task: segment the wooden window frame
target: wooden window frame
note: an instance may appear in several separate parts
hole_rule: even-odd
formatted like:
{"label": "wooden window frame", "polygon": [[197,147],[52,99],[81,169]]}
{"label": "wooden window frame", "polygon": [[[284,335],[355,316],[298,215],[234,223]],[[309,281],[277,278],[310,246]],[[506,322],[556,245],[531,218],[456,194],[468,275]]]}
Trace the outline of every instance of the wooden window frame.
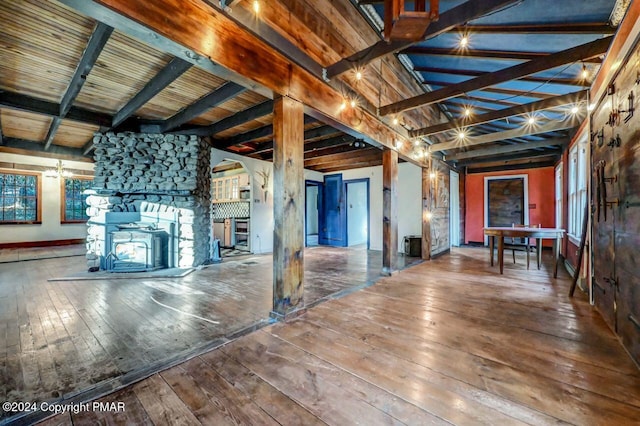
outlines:
{"label": "wooden window frame", "polygon": [[8,221],[0,220],[0,226],[7,225],[38,225],[42,224],[42,173],[10,169],[4,169],[0,168],[0,174],[9,175],[7,174],[22,176],[35,176],[36,180],[36,220],[30,221],[31,220],[19,221],[18,220],[12,221]]}
{"label": "wooden window frame", "polygon": [[73,177],[67,178],[60,177],[60,224],[79,224],[86,223],[88,219],[82,219],[66,220],[66,200],[65,181],[69,179],[89,181],[87,180],[93,180],[93,176],[79,175],[74,175]]}

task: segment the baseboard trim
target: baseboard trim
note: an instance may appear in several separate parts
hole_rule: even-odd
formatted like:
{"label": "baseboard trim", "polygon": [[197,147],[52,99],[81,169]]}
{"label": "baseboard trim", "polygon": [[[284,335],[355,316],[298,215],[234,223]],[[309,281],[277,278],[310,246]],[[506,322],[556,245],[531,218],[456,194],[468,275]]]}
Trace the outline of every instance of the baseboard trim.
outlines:
{"label": "baseboard trim", "polygon": [[81,239],[65,239],[61,240],[39,241],[26,242],[4,243],[0,243],[0,249],[23,248],[45,247],[58,246],[72,245],[79,244],[83,244],[87,241],[83,238]]}

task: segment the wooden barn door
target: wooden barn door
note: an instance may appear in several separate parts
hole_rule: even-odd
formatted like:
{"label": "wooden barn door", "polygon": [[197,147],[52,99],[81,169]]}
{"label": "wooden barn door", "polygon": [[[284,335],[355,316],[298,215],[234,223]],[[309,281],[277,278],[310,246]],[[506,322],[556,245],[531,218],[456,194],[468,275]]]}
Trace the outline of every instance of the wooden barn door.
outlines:
{"label": "wooden barn door", "polygon": [[[591,119],[591,130],[592,220],[593,273],[592,290],[595,305],[611,328],[620,336],[622,342],[635,360],[640,364],[640,257],[638,253],[640,248],[640,177],[640,116],[636,99],[639,95],[636,84],[637,74],[635,61],[631,61],[627,66],[623,66],[606,96],[593,112]],[[634,56],[640,50],[636,44]]]}

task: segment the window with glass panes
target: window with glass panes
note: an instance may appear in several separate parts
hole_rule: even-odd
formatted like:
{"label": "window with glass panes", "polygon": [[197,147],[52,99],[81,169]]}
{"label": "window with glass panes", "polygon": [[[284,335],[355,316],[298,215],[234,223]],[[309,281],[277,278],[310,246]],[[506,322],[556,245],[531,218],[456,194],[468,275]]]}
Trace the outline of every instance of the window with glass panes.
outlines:
{"label": "window with glass panes", "polygon": [[568,183],[568,235],[576,244],[580,244],[584,208],[586,203],[587,189],[587,165],[586,144],[586,140],[582,140],[570,149],[569,156]]}
{"label": "window with glass panes", "polygon": [[0,172],[0,224],[34,223],[39,221],[38,206],[39,183],[37,174],[5,172]]}
{"label": "window with glass panes", "polygon": [[88,216],[86,214],[86,201],[87,195],[83,192],[92,187],[92,180],[89,178],[68,178],[64,179],[63,188],[63,222],[80,222],[88,220]]}

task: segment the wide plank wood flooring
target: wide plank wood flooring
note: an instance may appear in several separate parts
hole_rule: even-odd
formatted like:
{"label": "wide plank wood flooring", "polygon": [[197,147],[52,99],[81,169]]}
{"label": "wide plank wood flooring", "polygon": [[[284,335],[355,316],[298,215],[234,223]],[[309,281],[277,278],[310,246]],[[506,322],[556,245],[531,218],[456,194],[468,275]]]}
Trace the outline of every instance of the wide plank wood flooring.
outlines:
{"label": "wide plank wood flooring", "polygon": [[[208,266],[179,279],[110,279],[83,281],[47,281],[51,278],[71,276],[86,269],[84,256],[21,261],[0,264],[0,401],[54,401],[84,398],[82,392],[95,396],[133,382],[203,351],[220,345],[237,334],[268,324],[272,301],[272,257],[267,255],[225,259],[223,263]],[[305,250],[305,299],[309,305],[376,281],[382,269],[381,253],[361,247],[349,249],[319,247]],[[0,411],[0,422],[10,414]],[[38,254],[46,257],[45,249]]]}
{"label": "wide plank wood flooring", "polygon": [[88,412],[58,415],[43,424],[153,424],[157,425],[292,424],[373,425],[383,424],[530,425],[572,424],[579,425],[634,425],[640,423],[640,372],[581,292],[572,300],[567,295],[571,278],[561,269],[558,280],[552,278],[551,259],[547,256],[542,270],[526,270],[524,263],[506,263],[504,276],[489,266],[487,249],[463,248],[430,262],[419,264],[357,292],[315,306],[293,322],[272,324],[105,397],[100,401],[118,401],[126,403],[126,413]]}

